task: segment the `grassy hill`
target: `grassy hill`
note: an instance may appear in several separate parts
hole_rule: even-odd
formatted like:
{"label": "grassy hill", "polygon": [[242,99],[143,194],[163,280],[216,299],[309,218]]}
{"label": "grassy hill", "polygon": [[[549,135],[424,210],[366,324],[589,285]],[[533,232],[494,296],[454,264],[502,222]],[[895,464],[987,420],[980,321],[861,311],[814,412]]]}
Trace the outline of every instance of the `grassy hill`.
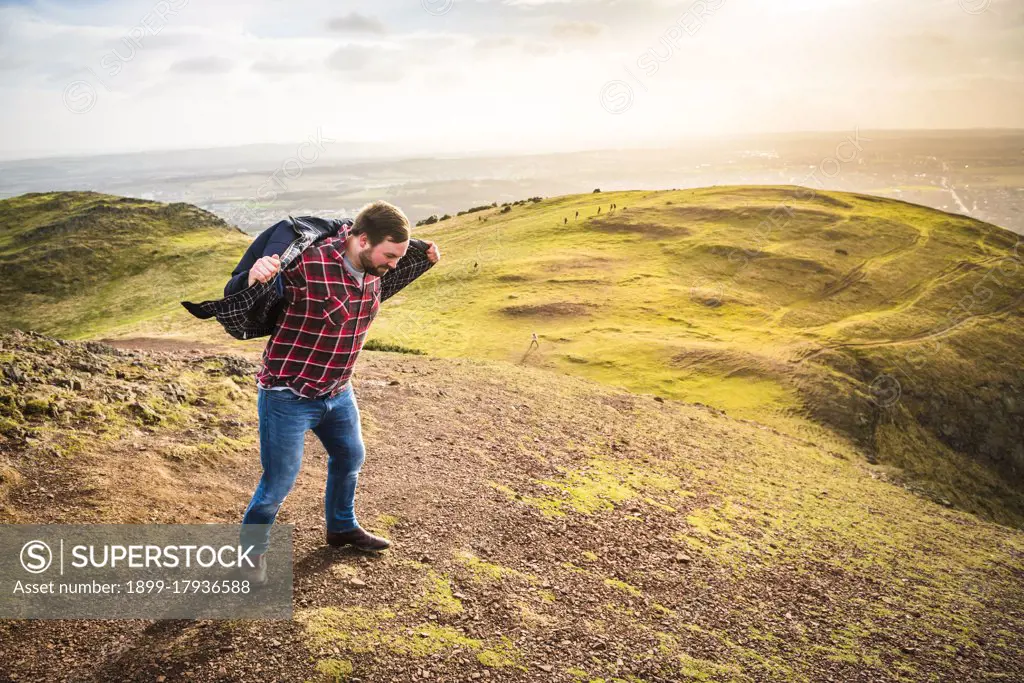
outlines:
{"label": "grassy hill", "polygon": [[[323,545],[323,489],[327,454],[310,434],[302,471],[277,520],[295,525],[294,616],[291,621],[0,620],[0,668],[6,680],[147,681],[339,681],[483,680],[629,683],[679,681],[751,682],[1024,680],[1024,534],[930,502],[888,482],[852,443],[825,435],[810,441],[708,407],[619,390],[589,380],[496,361],[368,352],[359,356],[355,382],[368,450],[357,499],[359,520],[396,541],[391,551],[374,558]],[[259,476],[254,386],[257,348],[241,356],[180,350],[144,352],[15,332],[0,335],[0,523],[238,523]]]}
{"label": "grassy hill", "polygon": [[[848,438],[893,479],[935,500],[1011,525],[1024,525],[1024,328],[1021,324],[1024,274],[1019,238],[1006,230],[957,215],[878,197],[786,187],[716,187],[685,191],[592,193],[525,202],[470,213],[414,230],[441,245],[444,258],[437,267],[386,305],[371,331],[372,343],[419,349],[435,356],[484,358],[554,370],[634,391],[709,405],[805,439]],[[139,334],[215,340],[233,349],[261,348],[264,341],[234,342],[213,321],[196,321],[177,302],[217,297],[249,238],[200,209],[89,193],[26,194],[0,203],[0,278],[6,325],[74,338],[124,337]]]}
{"label": "grassy hill", "polygon": [[201,337],[213,331],[182,309],[180,300],[198,301],[222,296],[225,281],[251,239],[244,233],[206,211],[185,203],[170,204],[89,192],[30,193],[0,201],[0,296],[3,302],[1,329],[33,330],[72,339],[127,334],[134,330]]}
{"label": "grassy hill", "polygon": [[[911,486],[933,497],[1014,525],[1024,521],[1024,325],[1024,254],[1014,233],[975,220],[893,200],[788,186],[780,187],[716,187],[686,191],[602,193],[568,196],[469,214],[416,230],[442,245],[445,263],[407,291],[414,303],[389,309],[373,330],[374,337],[441,355],[483,357],[553,369],[629,389],[711,405],[801,435],[814,434],[813,423],[847,435]],[[529,348],[533,331],[540,337],[540,347]]]}

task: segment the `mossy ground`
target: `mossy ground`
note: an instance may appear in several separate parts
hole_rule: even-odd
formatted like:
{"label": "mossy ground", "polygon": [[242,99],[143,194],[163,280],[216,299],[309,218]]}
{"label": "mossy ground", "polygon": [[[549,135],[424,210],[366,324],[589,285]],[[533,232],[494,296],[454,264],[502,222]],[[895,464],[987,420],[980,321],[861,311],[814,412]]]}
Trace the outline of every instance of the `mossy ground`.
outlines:
{"label": "mossy ground", "polygon": [[[154,514],[177,487],[167,481],[177,473],[196,478],[229,465],[256,444],[256,434],[240,427],[253,389],[240,387],[215,355],[194,366],[185,358],[153,357],[100,344],[75,342],[15,331],[0,334],[0,483],[0,518],[10,523],[55,514],[51,504],[38,501],[41,493],[89,508],[89,516],[118,515],[127,499],[148,500],[154,507],[142,517],[122,521],[153,521]],[[146,487],[121,486],[133,477],[153,476]],[[123,458],[131,456],[133,467],[126,468]],[[25,490],[26,480],[33,482],[34,491]],[[179,509],[181,500],[172,501]]]}
{"label": "mossy ground", "polygon": [[[192,672],[195,680],[258,679],[271,669],[289,681],[466,679],[474,672],[496,680],[637,681],[675,680],[804,682],[860,679],[926,681],[1012,678],[1024,672],[1021,618],[1024,542],[1021,533],[930,501],[892,483],[885,466],[868,464],[855,445],[823,430],[806,440],[708,408],[611,390],[585,380],[494,362],[379,353],[360,359],[359,408],[373,425],[357,505],[361,519],[396,543],[382,558],[324,549],[321,536],[325,453],[314,439],[308,444],[303,473],[279,518],[300,528],[295,555],[295,620],[288,622],[232,622],[214,634],[192,622],[137,630],[125,635],[129,647],[116,663],[123,681]],[[253,446],[248,459],[203,464],[202,479],[167,479],[165,485],[197,508],[239,515],[259,474]],[[53,658],[96,658],[88,643],[106,641],[110,625],[73,626],[83,649],[61,642],[61,624],[0,623],[0,636],[44,666]],[[130,517],[151,505],[137,494],[101,511],[107,520]],[[29,660],[0,659],[0,665],[28,676]],[[66,466],[74,472],[87,461],[72,457]],[[241,418],[254,431],[254,414]]]}

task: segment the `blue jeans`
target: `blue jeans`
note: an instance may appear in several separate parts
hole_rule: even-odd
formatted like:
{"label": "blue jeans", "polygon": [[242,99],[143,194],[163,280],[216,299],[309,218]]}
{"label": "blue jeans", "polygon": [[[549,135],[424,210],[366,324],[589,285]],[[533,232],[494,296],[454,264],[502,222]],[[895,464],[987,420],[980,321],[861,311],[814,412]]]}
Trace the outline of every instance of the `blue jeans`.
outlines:
{"label": "blue jeans", "polygon": [[358,527],[354,509],[355,492],[359,473],[365,457],[365,448],[362,438],[359,412],[351,382],[333,398],[303,398],[287,390],[268,390],[258,387],[257,406],[259,421],[260,455],[263,473],[242,520],[242,524],[259,524],[259,532],[247,535],[243,527],[243,545],[254,544],[253,554],[265,553],[269,545],[270,529],[282,504],[294,485],[301,466],[306,431],[312,429],[328,452],[328,468],[324,501],[327,532],[347,531]]}

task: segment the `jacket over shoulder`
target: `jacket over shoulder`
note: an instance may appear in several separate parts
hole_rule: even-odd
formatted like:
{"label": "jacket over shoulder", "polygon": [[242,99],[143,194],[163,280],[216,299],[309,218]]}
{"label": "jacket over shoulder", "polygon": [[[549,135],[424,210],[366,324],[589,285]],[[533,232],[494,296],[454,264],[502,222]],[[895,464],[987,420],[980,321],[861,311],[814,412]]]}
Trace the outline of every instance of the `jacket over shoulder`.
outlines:
{"label": "jacket over shoulder", "polygon": [[[348,220],[333,219],[305,216],[296,218],[289,216],[287,220],[275,224],[259,235],[249,246],[226,285],[224,298],[197,303],[182,301],[183,307],[199,319],[216,318],[231,336],[243,340],[272,334],[285,299],[279,276],[247,287],[249,270],[259,258],[277,253],[280,257],[282,270],[307,248],[319,240],[337,233],[352,223]],[[283,249],[279,248],[290,232],[290,237]]]}
{"label": "jacket over shoulder", "polygon": [[[279,254],[282,271],[308,247],[324,238],[348,232],[354,222],[349,219],[330,219],[308,216],[295,218],[290,216],[263,231],[250,245],[233,271],[224,289],[225,298],[197,303],[182,301],[183,307],[199,319],[216,318],[232,337],[245,340],[272,334],[285,304],[283,282],[280,276],[248,286],[248,272],[260,257]],[[405,287],[433,266],[426,254],[429,245],[421,239],[410,239],[409,248],[396,267],[381,277],[380,301],[384,301]]]}

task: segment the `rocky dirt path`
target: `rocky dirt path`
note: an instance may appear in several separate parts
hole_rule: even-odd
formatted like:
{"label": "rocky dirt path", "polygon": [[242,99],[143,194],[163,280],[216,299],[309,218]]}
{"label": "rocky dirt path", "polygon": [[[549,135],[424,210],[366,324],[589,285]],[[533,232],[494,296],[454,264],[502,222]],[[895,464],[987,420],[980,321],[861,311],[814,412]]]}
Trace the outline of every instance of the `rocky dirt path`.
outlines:
{"label": "rocky dirt path", "polygon": [[[394,539],[394,548],[376,557],[325,547],[322,503],[326,453],[310,433],[302,474],[277,521],[295,525],[294,619],[287,621],[0,621],[0,680],[33,681],[595,681],[771,681],[1008,680],[1024,676],[1023,542],[1022,535],[922,501],[891,485],[841,444],[799,441],[713,409],[611,390],[583,380],[498,363],[369,352],[360,357],[354,384],[368,450],[357,499],[360,522]],[[23,480],[7,492],[6,521],[76,521],[238,522],[259,475],[255,412],[251,358],[231,360],[148,342],[147,352],[93,348],[98,369],[79,393],[88,395],[106,382],[135,382],[135,391],[182,383],[186,420],[127,424],[117,444],[53,463],[38,451],[45,443],[6,442],[0,453]],[[44,472],[56,472],[46,491],[87,481],[70,501],[56,507],[36,483]],[[187,449],[222,437],[234,440],[212,454]],[[85,420],[63,429],[95,429]],[[55,355],[42,349],[33,363]]]}

